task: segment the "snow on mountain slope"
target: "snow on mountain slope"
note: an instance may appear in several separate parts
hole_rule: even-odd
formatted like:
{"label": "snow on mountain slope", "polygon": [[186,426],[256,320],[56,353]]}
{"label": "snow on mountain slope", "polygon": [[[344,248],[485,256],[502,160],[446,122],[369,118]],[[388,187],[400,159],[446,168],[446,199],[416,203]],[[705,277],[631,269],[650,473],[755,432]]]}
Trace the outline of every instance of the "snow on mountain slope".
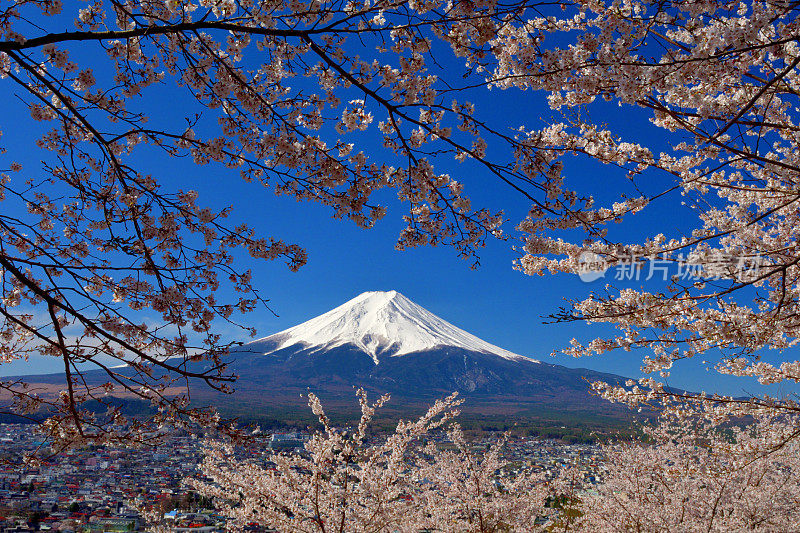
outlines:
{"label": "snow on mountain slope", "polygon": [[324,314],[281,332],[249,343],[252,349],[263,343],[270,347],[265,355],[289,346],[300,344],[315,351],[328,349],[347,344],[355,345],[372,357],[377,365],[382,357],[403,355],[439,347],[450,346],[478,352],[493,354],[508,360],[534,361],[491,344],[447,322],[395,291],[364,293]]}

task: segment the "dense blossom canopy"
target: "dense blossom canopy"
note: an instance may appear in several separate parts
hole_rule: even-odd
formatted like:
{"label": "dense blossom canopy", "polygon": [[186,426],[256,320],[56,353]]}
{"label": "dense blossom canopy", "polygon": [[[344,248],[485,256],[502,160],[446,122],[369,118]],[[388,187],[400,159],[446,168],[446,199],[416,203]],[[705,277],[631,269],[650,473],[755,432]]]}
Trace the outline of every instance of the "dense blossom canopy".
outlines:
{"label": "dense blossom canopy", "polygon": [[[656,288],[607,285],[557,314],[557,319],[608,322],[620,333],[566,349],[575,355],[641,348],[647,379],[618,388],[595,383],[596,390],[611,400],[665,407],[665,416],[688,427],[699,418],[711,428],[748,418],[791,429],[798,406],[793,399],[765,397],[739,398],[675,392],[659,383],[680,360],[703,357],[722,373],[772,383],[800,381],[799,362],[788,356],[774,364],[762,360],[768,350],[789,354],[797,346],[800,303],[798,229],[798,76],[800,27],[796,3],[785,1],[587,1],[567,2],[423,1],[305,2],[209,0],[97,0],[73,13],[58,0],[7,1],[0,9],[0,77],[42,127],[38,139],[19,139],[12,114],[5,114],[0,217],[0,364],[36,353],[62,358],[67,387],[58,395],[39,394],[15,379],[0,383],[17,413],[50,412],[45,429],[60,444],[147,438],[143,421],[128,420],[106,400],[110,392],[148,399],[158,408],[153,422],[219,422],[211,412],[189,407],[186,387],[199,380],[224,391],[235,377],[225,363],[226,345],[213,326],[252,310],[263,300],[236,256],[242,249],[255,259],[282,260],[293,270],[306,263],[304,249],[224,221],[230,210],[210,211],[185,184],[147,171],[141,160],[154,154],[218,166],[283,194],[328,205],[332,214],[368,228],[386,213],[373,193],[391,188],[408,208],[397,248],[446,243],[472,259],[487,237],[504,235],[504,214],[472,205],[458,172],[462,161],[531,202],[528,216],[512,222],[523,242],[517,268],[531,276],[551,272],[581,273],[586,257],[610,266],[646,267],[658,261],[694,270],[673,276]],[[488,120],[491,113],[465,98],[471,90],[541,91],[560,119],[536,130],[522,118],[509,130]],[[638,242],[626,242],[610,222],[635,224],[653,205],[671,202],[693,215],[679,226],[665,224]],[[632,110],[659,134],[631,140],[592,119],[592,111],[608,101]],[[570,178],[569,162],[576,157],[604,163],[628,176],[630,187],[609,202],[606,182]],[[163,85],[186,100],[186,114],[176,123],[156,115],[147,95]],[[772,437],[752,440],[748,449],[768,455],[793,443],[798,431],[776,431]],[[43,167],[23,169],[10,147],[29,140],[42,150]],[[81,364],[88,362],[105,371],[103,383],[83,379]],[[80,407],[92,399],[110,407],[101,418]],[[365,149],[370,131],[384,151]],[[143,319],[148,312],[162,319],[156,326]],[[714,456],[701,464],[717,468]]]}
{"label": "dense blossom canopy", "polygon": [[[201,468],[204,478],[190,480],[188,485],[214,500],[230,521],[225,526],[239,531],[253,524],[294,532],[412,532],[441,530],[483,533],[510,531],[544,531],[551,521],[543,519],[546,513],[545,506],[556,484],[541,473],[502,474],[509,464],[501,459],[502,438],[482,454],[473,452],[458,426],[452,422],[460,403],[455,394],[436,403],[415,422],[399,421],[395,432],[387,436],[370,435],[369,426],[376,410],[388,400],[387,395],[370,405],[362,388],[357,392],[362,413],[357,428],[349,432],[330,423],[318,398],[310,393],[309,404],[323,426],[305,445],[302,453],[272,451],[257,460],[247,460],[234,447],[209,441]],[[440,447],[434,439],[426,446],[422,441],[445,427],[452,449]]]}
{"label": "dense blossom canopy", "polygon": [[[284,261],[293,270],[307,262],[301,246],[257,234],[245,225],[225,224],[230,210],[210,210],[181,180],[151,172],[143,161],[155,155],[198,165],[211,164],[282,194],[327,205],[333,214],[367,228],[386,214],[374,193],[391,189],[408,208],[397,248],[446,243],[471,260],[487,238],[511,235],[504,214],[471,204],[461,173],[466,165],[530,203],[528,216],[510,222],[522,240],[517,268],[527,274],[584,273],[587,259],[610,267],[649,268],[658,261],[676,267],[677,275],[639,287],[609,283],[555,315],[557,319],[611,323],[619,334],[566,348],[575,355],[641,348],[647,379],[621,387],[593,385],[606,399],[662,408],[665,423],[651,432],[654,445],[608,448],[610,471],[606,484],[584,510],[585,526],[657,531],[682,523],[687,530],[792,528],[796,503],[797,402],[789,398],[736,398],[670,390],[659,383],[677,362],[702,357],[723,374],[754,377],[764,384],[800,381],[800,362],[790,355],[798,342],[800,303],[798,99],[800,21],[795,2],[700,0],[642,2],[635,0],[524,1],[409,1],[95,0],[78,9],[56,0],[17,0],[0,5],[0,81],[41,126],[38,138],[23,139],[13,112],[5,113],[0,186],[0,364],[40,353],[63,359],[66,387],[58,394],[31,390],[23,380],[2,380],[2,401],[19,413],[52,415],[42,426],[57,444],[146,440],[153,425],[124,417],[108,394],[149,399],[157,410],[152,422],[219,424],[213,412],[190,406],[186,387],[200,382],[225,391],[235,376],[225,363],[227,345],[214,328],[264,302],[238,256]],[[356,498],[359,523],[368,524],[375,505],[389,505],[386,520],[395,524],[401,508],[399,455],[432,421],[400,428],[387,444],[358,456],[375,468],[357,470],[339,454],[362,445],[363,433],[347,438],[330,429],[313,441],[301,476],[290,459],[275,459],[284,477],[262,472],[260,491],[295,480],[311,488],[327,487],[312,521],[342,513],[340,495]],[[481,462],[431,451],[435,462],[415,464],[429,476],[446,465],[441,484],[425,498],[454,521],[488,511],[487,528],[504,508],[527,517],[541,502],[510,500],[489,488],[470,494],[464,480],[488,483],[492,452]],[[467,95],[485,90],[541,93],[558,119],[539,127],[519,116],[499,124]],[[608,103],[620,105],[650,133],[632,140],[591,118]],[[662,225],[640,240],[623,237],[655,205],[668,203],[692,218]],[[575,179],[568,164],[577,157],[600,163],[628,178],[625,191],[605,179]],[[287,501],[277,506],[244,492],[241,503],[275,518],[308,511]],[[164,86],[185,104],[177,121],[160,115],[150,97]],[[241,475],[225,469],[224,449],[216,448],[205,467],[218,483],[240,483]],[[27,141],[41,149],[42,167],[23,169],[12,148]],[[105,373],[105,380],[84,379],[87,362]],[[103,416],[81,407],[92,399],[109,409]],[[768,363],[766,352],[785,354]],[[440,517],[429,509],[419,520]]]}
{"label": "dense blossom canopy", "polygon": [[606,446],[605,479],[594,493],[581,496],[581,515],[573,526],[578,530],[595,531],[638,531],[659,532],[686,531],[729,532],[733,531],[786,532],[794,530],[799,518],[797,504],[800,485],[798,478],[798,442],[788,437],[797,430],[797,419],[761,419],[744,430],[735,427],[726,434],[716,433],[705,424],[689,429],[668,424],[651,433],[656,443],[647,445],[625,443]]}

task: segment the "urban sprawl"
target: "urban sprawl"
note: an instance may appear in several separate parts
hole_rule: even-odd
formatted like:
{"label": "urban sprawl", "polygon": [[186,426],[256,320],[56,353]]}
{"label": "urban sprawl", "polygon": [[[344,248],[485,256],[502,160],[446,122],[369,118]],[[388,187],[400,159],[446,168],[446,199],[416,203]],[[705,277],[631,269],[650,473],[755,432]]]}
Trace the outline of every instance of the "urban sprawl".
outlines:
{"label": "urban sprawl", "polygon": [[[0,533],[20,533],[52,531],[83,533],[148,531],[153,525],[146,522],[140,510],[148,509],[161,518],[160,526],[179,533],[209,533],[226,531],[225,518],[214,511],[212,503],[185,488],[182,481],[198,474],[202,440],[193,434],[171,434],[160,445],[139,449],[122,449],[94,447],[67,451],[52,457],[42,454],[38,465],[24,462],[24,456],[42,447],[40,438],[30,425],[0,424]],[[588,490],[602,478],[603,469],[597,446],[588,444],[565,444],[558,441],[529,438],[511,438],[504,452],[508,468],[554,475],[566,466],[577,466],[583,487]],[[272,450],[280,449],[288,453],[302,453],[302,445],[309,435],[304,433],[266,433],[260,446],[248,446],[246,453],[257,459]],[[476,452],[485,448],[495,439],[489,437],[472,442]],[[428,437],[443,442],[447,437],[442,434]],[[270,530],[254,526],[254,532]]]}

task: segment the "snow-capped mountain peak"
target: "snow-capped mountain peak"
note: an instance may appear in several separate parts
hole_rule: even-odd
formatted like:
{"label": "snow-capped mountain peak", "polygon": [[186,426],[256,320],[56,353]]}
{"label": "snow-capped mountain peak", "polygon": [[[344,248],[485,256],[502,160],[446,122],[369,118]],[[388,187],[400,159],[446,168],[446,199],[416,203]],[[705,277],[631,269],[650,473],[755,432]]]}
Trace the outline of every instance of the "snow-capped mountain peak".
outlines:
{"label": "snow-capped mountain peak", "polygon": [[251,345],[265,344],[271,347],[267,354],[291,346],[300,344],[315,351],[328,349],[347,344],[353,345],[370,355],[377,365],[383,357],[393,357],[440,347],[455,347],[477,352],[489,353],[511,360],[531,360],[491,344],[447,322],[395,291],[376,291],[363,293],[326,313],[291,328],[251,343]]}

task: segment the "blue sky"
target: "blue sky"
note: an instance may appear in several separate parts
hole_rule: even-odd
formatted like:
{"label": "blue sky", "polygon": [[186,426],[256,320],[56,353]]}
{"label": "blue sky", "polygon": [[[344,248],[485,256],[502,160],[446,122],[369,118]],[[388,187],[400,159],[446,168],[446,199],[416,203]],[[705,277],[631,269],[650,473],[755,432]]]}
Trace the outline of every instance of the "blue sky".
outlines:
{"label": "blue sky", "polygon": [[[307,248],[310,262],[295,274],[278,262],[252,264],[256,283],[278,317],[264,308],[243,318],[247,325],[255,326],[263,337],[325,312],[366,290],[396,290],[453,324],[505,349],[545,361],[638,377],[641,353],[621,351],[578,360],[562,356],[551,358],[549,353],[567,345],[572,336],[586,341],[596,334],[609,334],[609,327],[583,324],[542,324],[548,314],[555,312],[565,299],[585,297],[591,289],[601,289],[602,281],[589,284],[572,275],[530,277],[513,270],[515,225],[530,207],[524,199],[474,165],[452,163],[448,171],[466,186],[474,206],[506,210],[510,241],[490,241],[481,255],[480,268],[471,271],[469,262],[458,259],[454,249],[429,247],[399,252],[394,249],[404,209],[389,190],[376,196],[390,211],[373,229],[363,230],[346,221],[332,219],[329,208],[274,195],[270,190],[243,182],[234,171],[212,166],[197,167],[188,160],[168,161],[140,158],[138,164],[151,167],[168,184],[200,192],[199,203],[221,208],[230,204],[235,208],[230,223],[247,222],[261,234],[297,243]],[[541,127],[551,112],[546,108],[543,94],[525,95],[513,91],[472,94],[479,112],[508,127],[524,124],[531,128]],[[26,177],[41,173],[39,160],[47,156],[34,148],[30,137],[38,128],[16,102],[6,82],[0,86],[0,99],[8,104],[4,116],[15,118],[12,126],[5,120],[2,143],[25,168]],[[623,241],[641,238],[663,231],[668,234],[689,226],[694,214],[679,204],[679,198],[670,197],[652,206],[635,224],[614,230]],[[674,368],[669,383],[675,387],[740,394],[767,390],[742,379],[724,379],[696,360]],[[565,174],[604,201],[617,199],[611,192],[632,192],[628,181],[616,169],[569,159]],[[667,146],[642,113],[605,103],[594,108],[595,120],[608,123],[620,133],[658,148]],[[146,105],[153,109],[156,120],[171,122],[188,113],[168,89],[156,88],[146,95]],[[57,371],[59,363],[39,359],[0,366],[0,375]],[[653,193],[666,183],[654,176],[643,184]],[[247,340],[242,333],[225,327],[221,332],[229,338]],[[373,140],[363,139],[367,148],[376,145]],[[376,122],[383,117],[375,110]]]}

